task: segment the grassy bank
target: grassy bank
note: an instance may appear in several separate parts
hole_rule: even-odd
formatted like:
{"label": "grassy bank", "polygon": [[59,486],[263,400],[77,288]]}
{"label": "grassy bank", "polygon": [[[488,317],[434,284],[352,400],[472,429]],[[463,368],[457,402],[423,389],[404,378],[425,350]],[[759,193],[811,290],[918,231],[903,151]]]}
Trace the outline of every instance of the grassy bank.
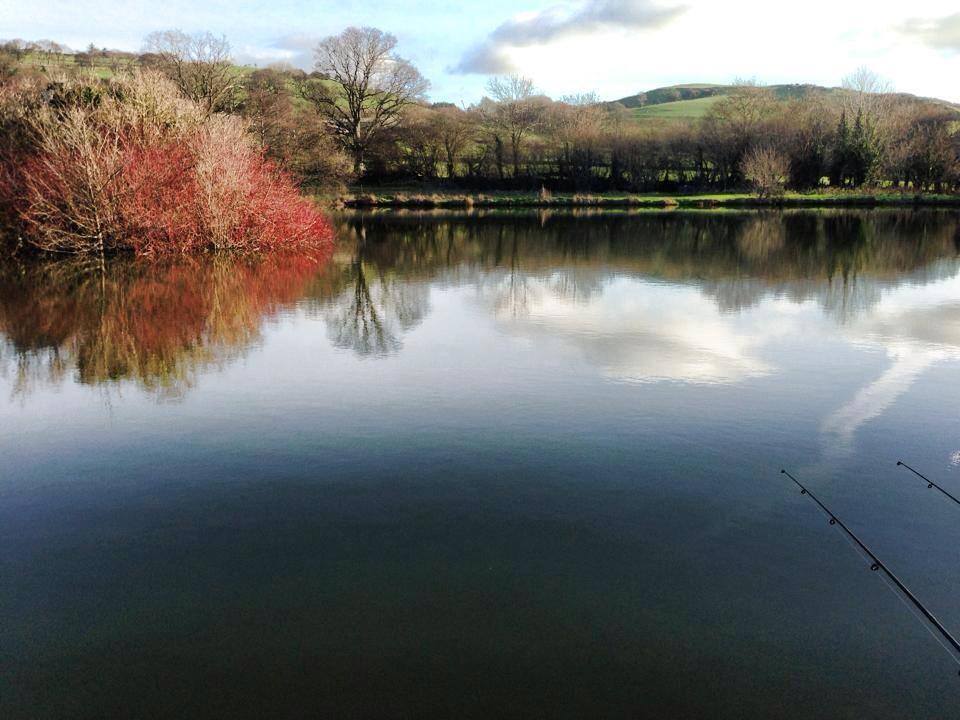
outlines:
{"label": "grassy bank", "polygon": [[807,207],[814,208],[845,207],[960,207],[960,195],[946,194],[918,194],[895,192],[842,192],[790,193],[774,198],[762,198],[746,193],[678,195],[585,194],[544,194],[532,192],[508,192],[474,193],[440,192],[420,193],[385,190],[377,193],[356,191],[344,194],[331,200],[336,207],[365,208],[526,208],[561,207],[629,208],[648,209],[694,208]]}

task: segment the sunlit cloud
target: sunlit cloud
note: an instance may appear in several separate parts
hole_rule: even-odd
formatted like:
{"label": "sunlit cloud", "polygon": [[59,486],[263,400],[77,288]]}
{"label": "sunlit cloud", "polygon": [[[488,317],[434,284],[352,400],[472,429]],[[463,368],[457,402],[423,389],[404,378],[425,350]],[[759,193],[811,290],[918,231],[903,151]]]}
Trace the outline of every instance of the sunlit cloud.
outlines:
{"label": "sunlit cloud", "polygon": [[556,7],[515,17],[498,26],[483,42],[467,51],[453,70],[459,73],[493,74],[517,71],[509,53],[511,49],[546,45],[569,36],[587,36],[614,30],[647,30],[663,27],[686,11],[686,6],[663,7],[648,0],[588,0],[573,12]]}

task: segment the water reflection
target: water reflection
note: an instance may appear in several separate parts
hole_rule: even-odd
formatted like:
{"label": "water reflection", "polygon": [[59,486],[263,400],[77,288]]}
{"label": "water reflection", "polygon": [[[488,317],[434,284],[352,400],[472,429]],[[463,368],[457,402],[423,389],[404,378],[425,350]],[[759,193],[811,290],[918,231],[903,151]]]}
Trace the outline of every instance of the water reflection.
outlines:
{"label": "water reflection", "polygon": [[[772,478],[782,465],[798,470],[896,566],[911,574],[941,618],[960,618],[953,510],[892,467],[899,451],[938,477],[959,465],[960,285],[955,214],[866,213],[708,214],[363,215],[340,218],[340,242],[330,262],[244,264],[221,258],[153,266],[115,261],[102,273],[64,263],[7,263],[0,273],[0,426],[0,543],[1,642],[10,669],[0,675],[6,717],[137,716],[326,716],[394,714],[548,714],[677,717],[801,717],[825,697],[841,716],[955,717],[943,656],[880,585],[850,580],[858,561],[795,493]],[[865,616],[884,632],[863,631]]]}
{"label": "water reflection", "polygon": [[[932,212],[800,212],[779,214],[526,215],[505,219],[501,216],[451,216],[445,213],[351,217],[341,227],[355,264],[369,270],[385,288],[400,275],[417,293],[419,309],[430,302],[423,285],[472,287],[479,303],[504,332],[522,339],[562,340],[609,379],[628,382],[736,383],[777,373],[776,346],[810,336],[812,346],[826,337],[886,354],[890,366],[855,392],[821,423],[827,454],[849,455],[856,430],[888,409],[925,371],[941,360],[960,358],[959,263],[960,231],[956,214]],[[383,291],[379,302],[333,302],[339,313],[365,319],[350,326],[380,331],[378,323],[365,321],[391,312],[391,294]],[[399,350],[398,331],[387,335],[391,342],[370,343],[368,333],[337,333],[340,346],[351,346],[361,354]]]}
{"label": "water reflection", "polygon": [[817,300],[827,313],[843,322],[869,309],[879,299],[882,289],[907,281],[924,283],[953,275],[957,265],[937,261],[958,256],[960,232],[955,214],[944,212],[797,212],[785,213],[660,213],[652,214],[581,213],[531,215],[423,213],[353,216],[342,223],[340,235],[359,259],[407,277],[465,281],[492,273],[499,286],[499,306],[520,315],[529,296],[525,283],[532,277],[554,276],[553,293],[568,300],[588,296],[604,277],[614,274],[695,283],[725,311],[743,310],[774,294],[794,301]]}
{"label": "water reflection", "polygon": [[369,266],[361,256],[343,264],[337,283],[344,288],[328,302],[329,308],[325,313],[329,339],[336,347],[352,349],[361,356],[384,356],[402,349],[402,335],[417,326],[429,311],[429,289],[427,285],[407,281],[389,269],[376,265]]}
{"label": "water reflection", "polygon": [[37,384],[60,384],[71,374],[80,384],[96,385],[128,380],[161,397],[175,397],[191,386],[204,371],[222,366],[257,342],[263,320],[299,299],[323,263],[319,259],[286,257],[281,260],[252,262],[226,258],[211,258],[157,264],[118,259],[101,268],[75,261],[10,263],[0,273],[0,368],[10,378],[14,394],[24,394]]}
{"label": "water reflection", "polygon": [[[824,423],[824,432],[845,442],[858,425],[875,416],[927,366],[958,351],[956,306],[946,302],[958,271],[959,221],[949,212],[877,212],[464,214],[434,213],[357,214],[341,218],[338,250],[331,263],[288,259],[254,264],[221,258],[150,266],[117,260],[100,273],[62,262],[8,264],[0,275],[0,328],[4,369],[17,393],[39,383],[59,383],[72,372],[83,385],[129,380],[164,397],[180,395],[205,371],[217,368],[258,342],[263,319],[298,303],[310,320],[321,319],[330,344],[363,357],[387,357],[403,351],[405,337],[429,318],[435,292],[452,288],[467,297],[506,333],[518,337],[563,339],[607,377],[634,382],[731,383],[766,376],[778,370],[765,348],[829,324],[849,342],[875,346],[891,356],[891,369]],[[946,296],[931,302],[938,288]]]}
{"label": "water reflection", "polygon": [[499,308],[496,289],[491,304],[498,309],[497,316],[508,332],[528,337],[544,336],[562,339],[576,348],[608,378],[632,382],[678,381],[688,383],[731,383],[768,374],[772,368],[759,354],[759,349],[785,330],[781,325],[752,326],[741,323],[735,315],[718,313],[715,303],[695,286],[673,286],[627,277],[615,277],[591,287],[590,295],[577,294],[566,296],[556,293],[556,288],[565,286],[563,275],[524,281],[528,293],[521,315]]}
{"label": "water reflection", "polygon": [[906,392],[924,372],[940,362],[960,359],[960,284],[954,279],[946,279],[922,290],[909,286],[890,292],[876,308],[873,314],[853,321],[846,332],[847,339],[861,346],[873,348],[887,355],[890,365],[881,375],[858,391],[856,395],[825,419],[823,425],[828,453],[832,455],[848,455],[852,450],[854,434],[862,425],[880,416]]}

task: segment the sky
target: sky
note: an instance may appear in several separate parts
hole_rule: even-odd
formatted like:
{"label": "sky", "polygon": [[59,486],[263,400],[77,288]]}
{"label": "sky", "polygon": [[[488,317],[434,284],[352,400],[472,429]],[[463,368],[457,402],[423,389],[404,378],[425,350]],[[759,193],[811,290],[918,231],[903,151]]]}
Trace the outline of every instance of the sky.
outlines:
{"label": "sky", "polygon": [[954,0],[811,0],[783,2],[770,0],[491,0],[460,2],[429,0],[354,0],[347,2],[280,0],[241,2],[213,0],[0,0],[0,38],[52,39],[79,50],[93,44],[125,50],[139,50],[143,39],[150,31],[176,28],[189,32],[209,31],[228,37],[237,61],[261,65],[284,60],[309,70],[316,41],[351,25],[373,25],[398,36],[398,53],[412,61],[431,82],[430,99],[468,105],[481,97],[491,74],[517,73],[531,78],[542,92],[554,96],[595,91],[604,100],[612,100],[664,85],[698,82],[724,83],[746,77],[766,84],[805,83],[834,86],[859,67],[867,67],[888,80],[896,90],[960,102],[960,5]]}

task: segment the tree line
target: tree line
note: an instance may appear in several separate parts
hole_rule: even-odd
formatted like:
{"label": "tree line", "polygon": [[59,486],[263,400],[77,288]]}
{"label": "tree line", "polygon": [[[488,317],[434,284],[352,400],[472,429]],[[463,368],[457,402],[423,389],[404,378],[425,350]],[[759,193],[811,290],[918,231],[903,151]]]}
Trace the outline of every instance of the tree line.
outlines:
{"label": "tree line", "polygon": [[[75,66],[107,62],[146,65],[160,70],[206,112],[239,114],[272,159],[311,184],[330,187],[350,183],[407,183],[474,190],[510,189],[574,192],[662,192],[731,191],[753,186],[760,195],[821,188],[885,188],[916,192],[950,192],[960,188],[960,136],[957,110],[942,104],[893,92],[868,70],[857,71],[836,91],[811,91],[785,101],[771,90],[753,82],[739,82],[716,98],[701,120],[638,123],[629,109],[588,94],[552,99],[538,92],[531,80],[518,76],[491,78],[484,98],[467,108],[425,99],[429,83],[411,62],[396,54],[397,38],[376,28],[349,28],[320,42],[315,49],[315,66],[310,73],[283,64],[248,71],[233,65],[227,39],[206,33],[190,35],[175,30],[150,34],[140,54],[91,49],[75,55]],[[0,45],[0,75],[6,76],[31,53],[55,67],[64,60],[50,48],[29,50],[21,41]]]}

